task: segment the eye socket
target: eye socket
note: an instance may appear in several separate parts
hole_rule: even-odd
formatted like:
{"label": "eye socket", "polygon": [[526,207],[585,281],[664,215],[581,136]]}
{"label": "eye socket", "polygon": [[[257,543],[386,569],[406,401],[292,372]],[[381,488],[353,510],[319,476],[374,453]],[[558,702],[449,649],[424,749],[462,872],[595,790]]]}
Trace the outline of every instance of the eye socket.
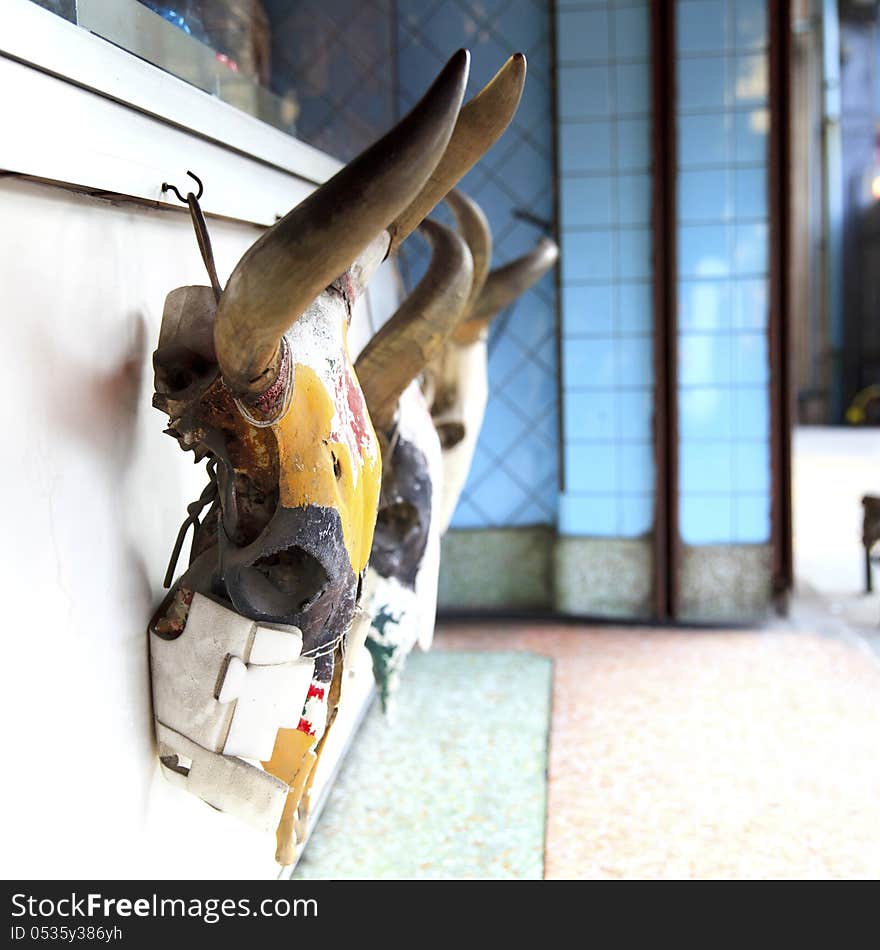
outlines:
{"label": "eye socket", "polygon": [[418,511],[410,502],[401,501],[379,508],[376,531],[384,538],[404,539],[415,529],[420,526],[420,519]]}
{"label": "eye socket", "polygon": [[166,394],[180,393],[188,389],[195,383],[215,370],[216,366],[202,355],[186,347],[170,346],[157,350],[154,356],[155,384],[156,391]]}
{"label": "eye socket", "polygon": [[436,428],[442,449],[448,449],[453,447],[463,440],[465,433],[465,428],[463,424],[459,422],[444,422],[436,425]]}

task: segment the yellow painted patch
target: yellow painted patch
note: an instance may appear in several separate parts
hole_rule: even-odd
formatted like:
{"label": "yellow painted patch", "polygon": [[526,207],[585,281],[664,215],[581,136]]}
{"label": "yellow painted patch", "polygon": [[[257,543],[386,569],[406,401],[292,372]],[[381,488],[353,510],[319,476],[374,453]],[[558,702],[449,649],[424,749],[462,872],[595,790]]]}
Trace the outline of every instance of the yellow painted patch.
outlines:
{"label": "yellow painted patch", "polygon": [[[288,508],[315,505],[336,509],[340,514],[345,544],[353,570],[357,575],[365,568],[372,545],[381,483],[381,463],[378,450],[372,459],[362,456],[353,460],[347,446],[330,440],[334,410],[331,395],[313,369],[303,364],[296,364],[293,400],[284,418],[273,427],[278,443],[280,504]],[[370,435],[375,440],[371,424],[367,418]],[[355,465],[359,475],[355,483]]]}
{"label": "yellow painted patch", "polygon": [[271,759],[262,763],[267,772],[287,783],[290,787],[276,835],[276,859],[279,864],[286,866],[294,863],[298,846],[305,838],[305,822],[308,812],[308,799],[318,762],[337,712],[344,669],[341,650],[336,649],[333,676],[328,688],[328,718],[325,730],[319,741],[313,736],[296,729],[278,729]]}
{"label": "yellow painted patch", "polygon": [[276,859],[280,865],[292,864],[296,851],[296,841],[295,826],[298,806],[308,780],[317,760],[315,750],[316,738],[296,729],[280,729],[277,734],[272,758],[262,764],[267,772],[287,783],[290,787],[279,826],[276,833]]}

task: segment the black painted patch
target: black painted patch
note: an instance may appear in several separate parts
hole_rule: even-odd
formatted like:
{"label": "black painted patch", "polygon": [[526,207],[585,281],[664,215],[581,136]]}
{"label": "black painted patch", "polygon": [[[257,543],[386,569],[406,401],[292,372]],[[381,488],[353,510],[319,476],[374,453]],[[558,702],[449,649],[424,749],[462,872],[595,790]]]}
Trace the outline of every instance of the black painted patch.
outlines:
{"label": "black painted patch", "polygon": [[238,547],[231,543],[222,528],[219,533],[219,570],[214,579],[236,611],[252,619],[296,625],[303,631],[303,654],[319,653],[347,632],[354,616],[357,582],[345,545],[339,512],[331,508],[310,506],[297,508],[279,507],[257,539],[246,546]]}
{"label": "black painted patch", "polygon": [[378,516],[369,564],[382,576],[396,579],[412,590],[426,548],[431,518],[432,484],[425,455],[412,443],[401,438],[397,442],[389,462],[383,460],[382,485]]}

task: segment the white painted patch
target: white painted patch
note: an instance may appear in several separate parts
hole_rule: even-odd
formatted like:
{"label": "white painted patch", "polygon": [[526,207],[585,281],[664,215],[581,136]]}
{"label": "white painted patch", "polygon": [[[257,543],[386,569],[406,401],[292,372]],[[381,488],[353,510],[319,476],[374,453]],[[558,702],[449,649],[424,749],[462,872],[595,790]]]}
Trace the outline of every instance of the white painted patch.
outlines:
{"label": "white painted patch", "polygon": [[450,343],[444,356],[444,385],[451,385],[456,395],[453,405],[444,413],[435,417],[435,424],[458,423],[464,427],[464,437],[460,442],[442,451],[443,480],[442,499],[439,507],[438,528],[442,535],[448,528],[468,477],[488,401],[488,354],[485,338],[464,346]]}
{"label": "white painted patch", "polygon": [[334,406],[334,413],[331,425],[331,439],[347,447],[351,456],[353,481],[356,486],[363,458],[374,462],[378,457],[379,448],[371,427],[363,395],[353,371],[346,347],[345,334],[348,318],[345,302],[338,293],[324,291],[285,334],[294,365],[305,365],[312,369],[323,384]]}
{"label": "white painted patch", "polygon": [[[250,820],[256,814],[264,817],[268,808],[274,815],[275,778],[266,785],[252,773],[265,774],[258,762],[270,759],[279,728],[298,727],[314,670],[314,660],[300,657],[302,638],[296,627],[263,627],[198,593],[193,597],[183,634],[171,641],[150,633],[150,645],[154,707],[158,733],[163,737],[163,770],[166,777],[219,808]],[[188,770],[169,764],[173,757],[196,764]],[[223,678],[216,699],[213,691],[223,670]],[[222,788],[211,784],[215,781],[226,783]]]}
{"label": "white painted patch", "polygon": [[396,691],[407,657],[419,639],[422,622],[421,606],[416,592],[400,583],[399,579],[383,577],[371,567],[367,569],[364,584],[364,604],[371,617],[370,640],[386,650],[385,669],[376,676],[386,696],[391,697]]}
{"label": "white painted patch", "polygon": [[247,667],[238,656],[230,656],[222,686],[217,697],[219,703],[224,704],[234,701],[242,692],[247,674]]}
{"label": "white painted patch", "polygon": [[271,758],[278,730],[296,728],[299,723],[314,669],[314,660],[301,658],[297,661],[262,666],[248,664],[245,678],[238,677],[238,693],[229,732],[222,753],[264,762]]}
{"label": "white painted patch", "polygon": [[[286,783],[264,771],[259,766],[231,756],[218,755],[202,748],[183,735],[157,722],[158,751],[164,777],[172,784],[196,796],[213,807],[244,821],[265,833],[273,833],[280,822],[289,789]],[[220,834],[229,833],[229,829],[221,825],[216,831]]]}
{"label": "white painted patch", "polygon": [[302,650],[302,633],[296,627],[278,628],[272,628],[262,625],[257,627],[249,659],[249,665],[267,665],[292,662],[299,658]]}

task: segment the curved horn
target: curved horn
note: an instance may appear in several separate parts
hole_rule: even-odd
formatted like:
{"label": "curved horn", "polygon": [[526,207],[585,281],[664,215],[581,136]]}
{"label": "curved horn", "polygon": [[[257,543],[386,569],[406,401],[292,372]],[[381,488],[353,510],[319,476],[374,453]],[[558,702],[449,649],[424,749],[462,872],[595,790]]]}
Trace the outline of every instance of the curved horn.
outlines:
{"label": "curved horn", "polygon": [[393,424],[398,400],[408,385],[437,354],[462,316],[468,299],[473,273],[472,259],[466,243],[453,230],[427,219],[420,228],[432,247],[432,258],[426,274],[389,320],[370,341],[356,361],[355,368],[373,423],[377,430],[388,431]]}
{"label": "curved horn", "polygon": [[559,254],[558,246],[552,239],[542,238],[531,252],[491,272],[488,276],[481,292],[469,315],[458,328],[455,334],[456,341],[460,343],[474,342],[495,316],[535,283],[555,264]]}
{"label": "curved horn", "polygon": [[278,370],[280,337],[327,286],[348,269],[354,260],[416,196],[444,153],[458,115],[469,72],[469,53],[462,49],[451,58],[425,96],[400,123],[277,222],[246,253],[235,268],[220,299],[214,331],[217,357],[224,379],[237,393],[262,392],[273,382]]}
{"label": "curved horn", "polygon": [[389,254],[394,252],[401,243],[497,140],[511,121],[519,103],[526,75],[526,58],[521,52],[510,57],[484,89],[462,108],[452,136],[442,158],[415,199],[389,228],[391,239]]}
{"label": "curved horn", "polygon": [[492,240],[491,229],[484,213],[477,203],[463,193],[454,189],[448,193],[445,199],[454,216],[458,230],[468,245],[473,259],[473,280],[466,310],[470,310],[482,290],[489,272],[492,252]]}

